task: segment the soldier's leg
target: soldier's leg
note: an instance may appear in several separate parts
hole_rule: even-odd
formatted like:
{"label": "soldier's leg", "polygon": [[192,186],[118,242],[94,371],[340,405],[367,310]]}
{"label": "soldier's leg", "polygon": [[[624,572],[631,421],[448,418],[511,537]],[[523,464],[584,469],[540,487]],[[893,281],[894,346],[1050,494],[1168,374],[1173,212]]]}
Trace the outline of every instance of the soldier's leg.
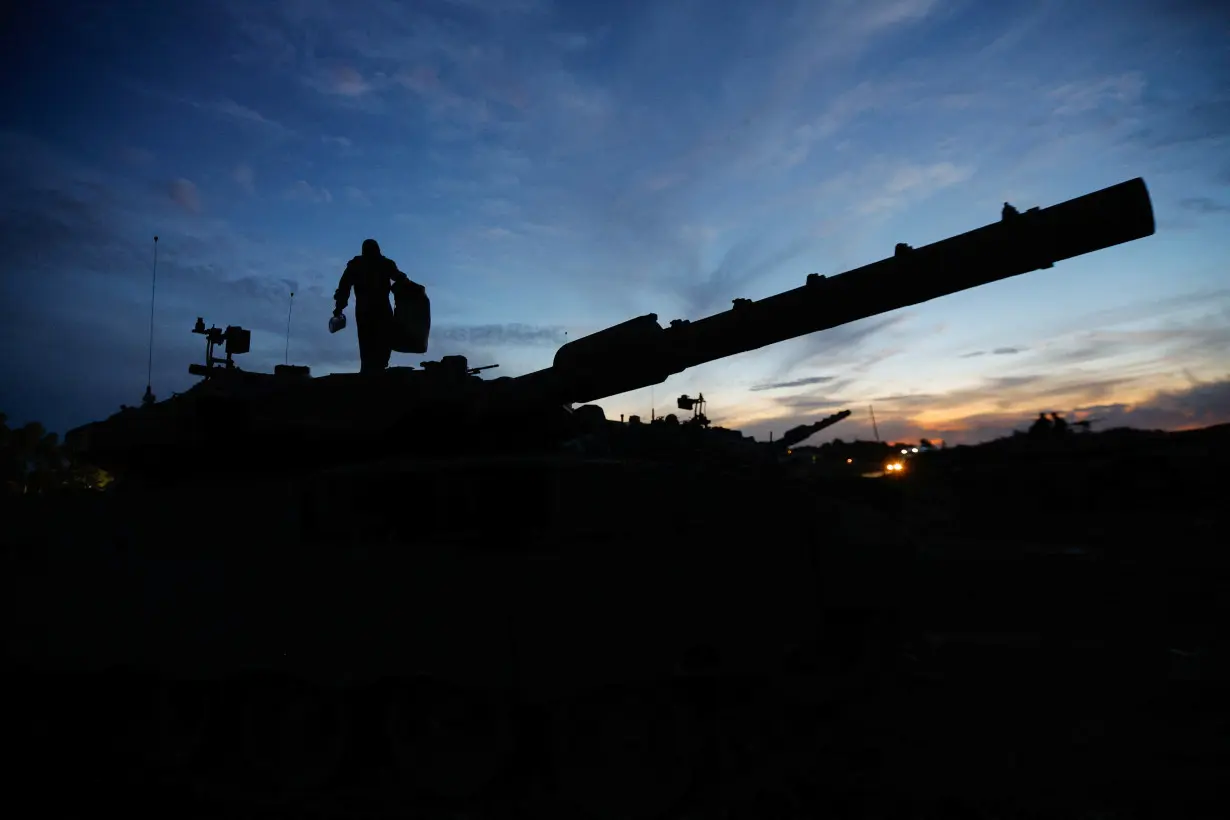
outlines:
{"label": "soldier's leg", "polygon": [[382,371],[388,368],[391,355],[390,335],[392,331],[393,316],[391,310],[387,315],[383,315],[379,324],[373,328],[373,336],[371,342],[373,350],[373,357],[376,362],[376,367]]}
{"label": "soldier's leg", "polygon": [[358,330],[361,364],[361,373],[381,372],[388,368],[391,351],[388,341],[385,323],[381,322],[378,317],[367,317],[367,321],[358,321]]}
{"label": "soldier's leg", "polygon": [[370,322],[357,321],[357,331],[361,364],[361,372],[368,373],[380,370],[387,366],[388,355],[385,354],[383,364],[380,360],[380,340]]}

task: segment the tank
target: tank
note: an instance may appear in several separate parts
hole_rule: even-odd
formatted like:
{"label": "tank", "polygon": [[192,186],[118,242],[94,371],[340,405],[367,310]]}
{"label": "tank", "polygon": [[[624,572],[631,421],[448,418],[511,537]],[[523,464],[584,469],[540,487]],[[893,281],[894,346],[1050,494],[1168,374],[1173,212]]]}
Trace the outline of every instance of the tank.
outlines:
{"label": "tank", "polygon": [[[695,321],[640,316],[562,346],[548,369],[496,379],[458,355],[379,373],[314,376],[305,368],[279,367],[271,374],[244,371],[234,363],[251,345],[245,329],[196,326],[208,348],[199,383],[186,392],[71,431],[65,441],[82,458],[116,477],[108,492],[31,507],[37,520],[8,552],[14,617],[7,646],[28,707],[19,715],[32,761],[86,773],[100,795],[195,801],[207,811],[379,812],[409,807],[481,817],[513,804],[529,816],[648,817],[683,811],[715,788],[744,789],[736,773],[776,766],[754,737],[789,735],[796,720],[775,707],[749,711],[749,704],[786,703],[803,673],[811,694],[856,689],[881,667],[849,646],[899,641],[898,602],[911,554],[902,527],[783,466],[782,449],[845,417],[842,413],[792,431],[772,447],[700,422],[630,424],[608,420],[596,401],[664,381],[688,368],[1021,274],[1154,233],[1150,196],[1139,178],[1046,208],[1004,212],[998,222],[837,275],[810,274],[800,287]],[[714,740],[715,714],[759,716]]]}

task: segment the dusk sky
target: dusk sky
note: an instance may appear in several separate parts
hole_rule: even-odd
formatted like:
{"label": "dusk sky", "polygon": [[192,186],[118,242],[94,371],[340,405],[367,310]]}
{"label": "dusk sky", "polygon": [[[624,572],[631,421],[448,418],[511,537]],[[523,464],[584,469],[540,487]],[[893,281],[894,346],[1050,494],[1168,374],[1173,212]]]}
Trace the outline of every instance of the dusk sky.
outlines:
{"label": "dusk sky", "polygon": [[[600,401],[609,416],[673,412],[676,395],[704,392],[713,421],[762,437],[849,407],[855,415],[812,439],[870,437],[869,403],[885,437],[975,442],[1025,428],[1040,410],[1092,415],[1100,424],[1175,429],[1230,421],[1230,13],[1218,2],[916,0],[567,2],[544,0],[277,0],[93,3],[48,1],[0,11],[0,408],[14,424],[37,419],[57,433],[139,403],[146,384],[153,235],[159,235],[152,389],[162,399],[197,382],[186,370],[205,353],[193,321],[252,328],[252,349],[240,366],[267,371],[283,361],[290,292],[295,293],[288,359],[319,374],[359,370],[354,326],[330,336],[331,296],[346,260],[371,236],[433,299],[432,359],[456,352],[513,376],[548,366],[558,345],[637,315],[695,319],[803,284],[808,273],[835,274],[891,255],[897,241],[919,246],[998,220],[1002,203],[1044,207],[1141,175],[1152,193],[1158,234],[1044,270],[694,369],[655,387]],[[425,357],[394,354],[392,365],[417,365]]]}

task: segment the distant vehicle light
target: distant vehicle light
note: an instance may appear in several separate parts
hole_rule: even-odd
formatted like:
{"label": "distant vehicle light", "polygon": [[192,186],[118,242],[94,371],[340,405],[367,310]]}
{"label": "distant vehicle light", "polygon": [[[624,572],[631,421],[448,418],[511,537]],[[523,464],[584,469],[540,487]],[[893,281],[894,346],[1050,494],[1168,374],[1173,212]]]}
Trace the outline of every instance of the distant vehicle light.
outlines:
{"label": "distant vehicle light", "polygon": [[908,454],[908,450],[906,449],[902,449],[901,452],[904,455]]}
{"label": "distant vehicle light", "polygon": [[851,459],[853,458],[847,458],[846,462],[847,464],[851,464],[853,460]]}
{"label": "distant vehicle light", "polygon": [[915,447],[910,449],[913,453],[917,453],[919,452],[919,448]]}

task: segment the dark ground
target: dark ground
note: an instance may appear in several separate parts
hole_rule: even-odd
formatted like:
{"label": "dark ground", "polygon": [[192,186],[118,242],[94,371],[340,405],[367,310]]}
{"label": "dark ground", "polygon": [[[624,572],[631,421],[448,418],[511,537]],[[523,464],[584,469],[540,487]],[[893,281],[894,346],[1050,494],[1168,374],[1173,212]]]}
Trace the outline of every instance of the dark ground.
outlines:
{"label": "dark ground", "polygon": [[[614,684],[567,697],[529,697],[506,685],[482,692],[424,679],[391,695],[388,681],[312,693],[313,733],[284,729],[263,748],[281,750],[263,763],[236,751],[251,732],[240,715],[279,713],[301,688],[272,676],[266,686],[190,681],[160,686],[132,668],[75,676],[17,666],[7,706],[16,816],[92,817],[105,812],[188,817],[544,817],[1209,818],[1230,816],[1222,795],[1230,778],[1230,560],[1224,518],[1230,427],[1168,435],[1110,431],[1072,445],[1012,443],[944,451],[913,460],[900,478],[821,482],[809,489],[815,505],[773,511],[757,504],[723,512],[728,536],[750,550],[762,515],[821,521],[825,537],[817,564],[819,636],[790,645],[760,670],[734,670],[701,649],[671,678]],[[211,729],[183,760],[147,740],[158,691]],[[417,714],[419,722],[390,741],[391,714]],[[22,584],[20,547],[8,582]],[[344,713],[347,742],[333,726]]]}

